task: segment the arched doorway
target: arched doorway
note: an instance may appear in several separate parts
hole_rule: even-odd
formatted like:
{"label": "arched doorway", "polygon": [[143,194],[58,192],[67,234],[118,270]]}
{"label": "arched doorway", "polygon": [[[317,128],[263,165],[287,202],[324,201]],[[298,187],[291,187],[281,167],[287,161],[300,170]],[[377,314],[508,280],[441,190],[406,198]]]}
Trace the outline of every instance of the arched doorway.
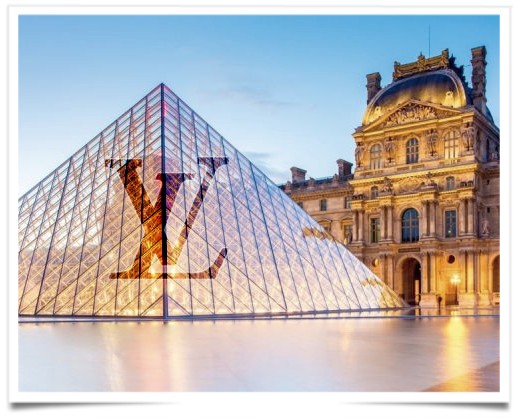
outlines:
{"label": "arched doorway", "polygon": [[418,260],[414,258],[407,258],[403,263],[401,267],[402,279],[403,298],[408,304],[413,305],[418,305],[420,300],[421,286],[421,266]]}
{"label": "arched doorway", "polygon": [[495,304],[499,304],[500,284],[500,265],[499,256],[496,256],[493,261],[492,264],[492,281],[493,303]]}

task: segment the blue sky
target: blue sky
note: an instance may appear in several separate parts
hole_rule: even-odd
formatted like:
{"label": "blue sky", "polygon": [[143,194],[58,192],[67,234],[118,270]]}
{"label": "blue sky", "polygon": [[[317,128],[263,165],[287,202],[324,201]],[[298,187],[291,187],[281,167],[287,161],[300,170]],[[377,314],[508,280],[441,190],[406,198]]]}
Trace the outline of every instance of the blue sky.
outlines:
{"label": "blue sky", "polygon": [[383,86],[391,82],[394,61],[413,62],[419,54],[429,55],[429,26],[431,55],[437,55],[447,47],[459,66],[464,64],[467,81],[471,81],[471,48],[485,44],[488,52],[487,87],[488,105],[499,126],[499,16],[476,15],[412,15],[402,16],[374,15],[204,16],[200,15],[172,16],[46,16],[28,15],[19,17],[19,195],[23,194],[158,84],[164,82],[198,113],[278,184],[290,179],[290,166],[305,168],[310,176],[316,178],[334,175],[338,157],[354,162],[354,144],[351,134],[360,123],[366,104],[365,74],[377,71],[381,73]]}

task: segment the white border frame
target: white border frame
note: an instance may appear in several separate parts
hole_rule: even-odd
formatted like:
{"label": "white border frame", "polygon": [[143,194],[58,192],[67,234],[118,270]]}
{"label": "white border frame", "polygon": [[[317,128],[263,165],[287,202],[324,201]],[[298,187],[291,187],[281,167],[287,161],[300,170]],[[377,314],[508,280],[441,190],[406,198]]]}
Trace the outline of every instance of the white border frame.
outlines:
{"label": "white border frame", "polygon": [[[510,223],[511,134],[510,116],[511,104],[510,89],[511,47],[511,1],[494,1],[490,7],[477,0],[470,3],[474,7],[458,6],[449,7],[446,1],[435,1],[436,7],[409,7],[414,2],[404,1],[401,7],[338,7],[332,0],[333,6],[279,6],[257,7],[215,6],[141,7],[134,5],[119,7],[98,5],[85,7],[69,6],[58,0],[55,6],[43,6],[13,5],[8,8],[8,162],[9,169],[8,184],[8,245],[9,257],[7,278],[17,277],[17,225],[16,221],[18,194],[17,174],[18,170],[18,32],[17,17],[22,14],[164,14],[385,14],[500,14],[501,61],[500,74],[501,184],[501,271],[503,277],[512,277],[510,269],[510,246],[511,226],[516,233],[516,227]],[[52,402],[178,402],[177,412],[192,413],[192,404],[201,407],[208,414],[215,416],[215,406],[224,410],[231,404],[246,405],[254,405],[245,409],[254,415],[272,414],[271,406],[263,402],[263,396],[270,402],[281,402],[289,406],[282,415],[300,415],[325,416],[331,413],[324,404],[334,409],[345,402],[359,407],[364,403],[381,402],[376,409],[381,414],[389,404],[411,403],[505,403],[510,401],[510,314],[511,288],[508,279],[501,282],[502,294],[508,296],[501,299],[501,325],[500,393],[371,393],[285,393],[281,394],[183,393],[36,393],[18,392],[18,332],[16,303],[8,303],[9,329],[9,400],[16,403],[23,402],[47,403]],[[17,301],[17,286],[9,285],[9,301]],[[435,410],[434,416],[444,411]],[[462,411],[456,410],[455,414],[459,416]],[[479,411],[488,416],[489,411]],[[470,416],[477,417],[472,410]],[[158,0],[159,5],[165,1]],[[230,416],[228,408],[226,416]]]}

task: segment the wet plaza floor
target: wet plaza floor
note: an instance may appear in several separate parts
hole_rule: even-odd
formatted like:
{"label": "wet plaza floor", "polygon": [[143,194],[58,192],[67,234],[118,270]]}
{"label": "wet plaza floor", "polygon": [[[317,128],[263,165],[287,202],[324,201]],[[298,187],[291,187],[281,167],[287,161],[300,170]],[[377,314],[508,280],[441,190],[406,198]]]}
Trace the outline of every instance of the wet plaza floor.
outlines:
{"label": "wet plaza floor", "polygon": [[173,391],[235,391],[416,392],[426,391],[499,392],[499,310],[465,310],[443,309],[426,311],[412,310],[391,314],[376,312],[319,317],[260,319],[185,321],[148,321],[20,322],[19,327],[19,390],[31,392],[61,391],[65,392],[114,391],[156,392]]}

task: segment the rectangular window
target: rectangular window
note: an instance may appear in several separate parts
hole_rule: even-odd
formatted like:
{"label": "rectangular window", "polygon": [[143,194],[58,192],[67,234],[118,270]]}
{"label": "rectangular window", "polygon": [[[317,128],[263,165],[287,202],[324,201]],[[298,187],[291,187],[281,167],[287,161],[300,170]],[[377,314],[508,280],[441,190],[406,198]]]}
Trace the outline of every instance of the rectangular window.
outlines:
{"label": "rectangular window", "polygon": [[350,209],[351,207],[351,198],[350,196],[346,196],[344,202],[344,208],[346,209]]}
{"label": "rectangular window", "polygon": [[320,199],[320,211],[326,211],[327,209],[327,201],[326,199],[322,199],[321,201]]}
{"label": "rectangular window", "polygon": [[447,159],[451,159],[456,158],[458,153],[459,139],[459,133],[455,131],[456,132],[449,132],[445,138],[444,140],[444,144],[445,158]]}
{"label": "rectangular window", "polygon": [[450,176],[446,178],[446,190],[453,190],[455,187],[455,178]]}
{"label": "rectangular window", "polygon": [[416,138],[412,138],[407,142],[406,147],[406,163],[409,164],[413,164],[418,162],[419,158],[419,143],[417,139]]}
{"label": "rectangular window", "polygon": [[370,221],[370,241],[371,243],[375,243],[379,242],[380,238],[380,222],[379,218],[371,218]]}
{"label": "rectangular window", "polygon": [[449,211],[445,211],[445,237],[448,238],[455,237],[457,236],[456,229],[456,210],[447,210]]}

